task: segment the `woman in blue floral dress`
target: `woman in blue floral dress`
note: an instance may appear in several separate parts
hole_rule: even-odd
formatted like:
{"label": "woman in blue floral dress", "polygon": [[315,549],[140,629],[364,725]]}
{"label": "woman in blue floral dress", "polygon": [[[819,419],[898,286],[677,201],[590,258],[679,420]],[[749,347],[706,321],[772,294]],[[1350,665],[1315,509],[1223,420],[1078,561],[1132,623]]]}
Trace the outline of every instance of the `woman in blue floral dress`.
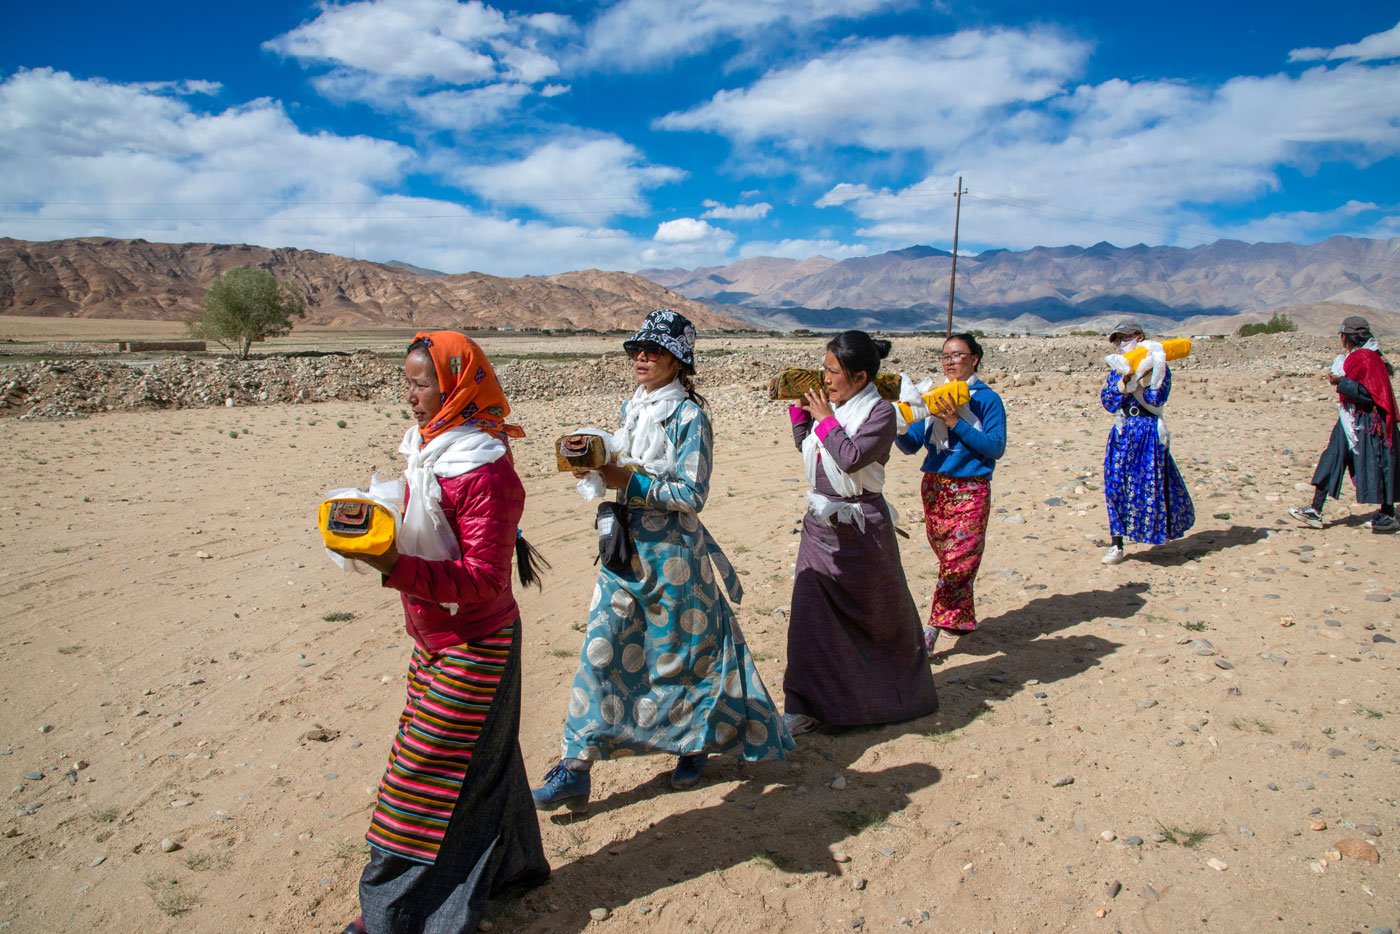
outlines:
{"label": "woman in blue floral dress", "polygon": [[593,594],[578,669],[570,692],[560,761],[533,792],[538,809],[587,809],[591,767],[595,761],[652,752],[669,753],[681,757],[670,779],[674,788],[690,788],[699,781],[708,753],[731,754],[751,761],[781,758],[794,745],[755,667],[723,589],[738,604],[743,594],[732,568],[698,517],[708,494],[712,464],[712,432],[702,399],[693,389],[695,327],[677,312],[662,309],[650,313],[639,332],[623,345],[632,359],[638,390],[622,407],[622,425],[609,444],[617,460],[600,471],[607,486],[619,490],[619,500],[628,507],[628,531],[636,549],[630,567],[619,574],[602,566]]}
{"label": "woman in blue floral dress", "polygon": [[[1140,369],[1127,375],[1111,369],[1101,394],[1102,405],[1116,419],[1108,438],[1104,467],[1104,487],[1112,545],[1101,561],[1108,566],[1126,559],[1125,539],[1154,546],[1183,536],[1195,522],[1194,505],[1169,450],[1169,435],[1162,413],[1171,391],[1171,376],[1163,354],[1149,343],[1149,352]],[[1125,354],[1144,341],[1143,327],[1132,319],[1119,322],[1109,339],[1119,354]]]}

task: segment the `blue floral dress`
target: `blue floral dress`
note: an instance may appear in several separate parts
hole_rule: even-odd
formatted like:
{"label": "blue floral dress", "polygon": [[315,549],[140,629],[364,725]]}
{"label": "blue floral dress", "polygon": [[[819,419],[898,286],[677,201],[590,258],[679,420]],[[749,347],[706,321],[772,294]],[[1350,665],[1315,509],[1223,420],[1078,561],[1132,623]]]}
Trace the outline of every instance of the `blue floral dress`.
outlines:
{"label": "blue floral dress", "polygon": [[738,604],[743,594],[734,571],[698,518],[708,493],[712,463],[712,433],[708,417],[700,406],[689,400],[680,403],[663,427],[676,448],[676,465],[673,476],[636,475],[623,493],[636,552],[630,570],[620,575],[602,567],[592,597],[579,665],[570,694],[562,746],[564,758],[598,760],[650,752],[729,754],[749,760],[779,759],[794,745],[755,667],[720,583]]}
{"label": "blue floral dress", "polygon": [[[1181,537],[1194,523],[1195,515],[1192,501],[1159,428],[1159,420],[1131,394],[1122,391],[1122,377],[1111,371],[1100,396],[1104,409],[1115,415],[1116,425],[1109,433],[1104,464],[1104,488],[1111,534],[1136,542],[1155,545]],[[1160,388],[1142,387],[1142,401],[1158,409],[1165,405],[1170,393],[1171,375],[1169,369]]]}

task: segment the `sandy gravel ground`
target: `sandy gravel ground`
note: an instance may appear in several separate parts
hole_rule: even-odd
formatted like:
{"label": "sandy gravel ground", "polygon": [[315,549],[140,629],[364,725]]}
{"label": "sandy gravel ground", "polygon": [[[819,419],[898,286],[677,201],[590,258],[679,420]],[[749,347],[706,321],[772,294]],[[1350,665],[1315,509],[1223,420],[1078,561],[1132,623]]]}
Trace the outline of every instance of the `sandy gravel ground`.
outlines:
{"label": "sandy gravel ground", "polygon": [[[1195,368],[1181,377],[1170,413],[1176,456],[1197,503],[1198,522],[1187,538],[1107,569],[1100,469],[1107,417],[1097,406],[1098,376],[1046,374],[1029,386],[1002,384],[1013,439],[994,483],[994,517],[978,591],[983,627],[936,668],[942,711],[908,725],[806,736],[789,762],[756,765],[714,760],[701,787],[679,794],[665,784],[671,760],[649,757],[599,766],[590,817],[541,821],[554,881],[492,911],[496,930],[885,931],[907,927],[965,931],[1369,931],[1400,919],[1396,625],[1400,618],[1400,542],[1360,527],[1368,511],[1346,500],[1318,532],[1284,519],[1327,436],[1335,411],[1315,382]],[[319,547],[312,510],[322,491],[394,465],[401,405],[363,403],[120,413],[66,422],[0,421],[0,468],[10,485],[0,546],[0,929],[8,931],[337,931],[354,914],[365,824],[401,700],[408,645],[395,595],[333,568]],[[526,676],[522,744],[534,780],[553,762],[593,578],[591,511],[552,469],[551,439],[581,422],[612,420],[618,393],[521,403],[516,415],[532,432],[516,453],[530,496],[525,529],[553,563],[544,591],[522,593]],[[780,689],[802,483],[784,412],[738,386],[710,389],[717,429],[716,476],[704,519],[741,572],[748,594],[738,616],[769,688]],[[913,534],[902,549],[917,601],[926,606],[935,575],[919,520],[917,459],[896,461],[887,492]],[[1380,861],[1326,858],[1342,839],[1374,842]]]}

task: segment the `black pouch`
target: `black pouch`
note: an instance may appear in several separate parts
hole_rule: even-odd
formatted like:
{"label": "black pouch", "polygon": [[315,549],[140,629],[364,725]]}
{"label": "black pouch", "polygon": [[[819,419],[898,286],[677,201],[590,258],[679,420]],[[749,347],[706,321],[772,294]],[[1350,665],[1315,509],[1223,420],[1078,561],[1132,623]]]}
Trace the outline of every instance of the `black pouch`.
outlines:
{"label": "black pouch", "polygon": [[594,524],[598,534],[598,555],[594,563],[601,562],[605,568],[619,574],[630,570],[635,548],[630,536],[628,524],[629,511],[625,504],[608,501],[599,504]]}

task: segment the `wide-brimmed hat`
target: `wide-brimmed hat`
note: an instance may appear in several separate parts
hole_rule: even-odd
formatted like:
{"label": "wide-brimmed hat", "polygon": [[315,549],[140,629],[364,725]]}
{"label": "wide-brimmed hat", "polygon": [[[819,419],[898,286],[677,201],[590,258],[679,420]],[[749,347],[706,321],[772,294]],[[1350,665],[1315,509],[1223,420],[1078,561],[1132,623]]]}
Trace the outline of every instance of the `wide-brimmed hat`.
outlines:
{"label": "wide-brimmed hat", "polygon": [[1110,332],[1109,337],[1111,341],[1121,335],[1141,334],[1145,334],[1145,330],[1140,321],[1136,319],[1125,319],[1118,320]]}
{"label": "wide-brimmed hat", "polygon": [[1348,316],[1342,321],[1339,333],[1343,335],[1360,335],[1365,334],[1369,335],[1371,331],[1368,320],[1363,317],[1359,316]]}
{"label": "wide-brimmed hat", "polygon": [[648,314],[641,327],[631,338],[624,342],[624,349],[630,353],[640,350],[644,344],[653,344],[661,347],[677,358],[682,364],[694,366],[693,352],[696,340],[696,331],[693,325],[685,316],[671,309],[656,309]]}

